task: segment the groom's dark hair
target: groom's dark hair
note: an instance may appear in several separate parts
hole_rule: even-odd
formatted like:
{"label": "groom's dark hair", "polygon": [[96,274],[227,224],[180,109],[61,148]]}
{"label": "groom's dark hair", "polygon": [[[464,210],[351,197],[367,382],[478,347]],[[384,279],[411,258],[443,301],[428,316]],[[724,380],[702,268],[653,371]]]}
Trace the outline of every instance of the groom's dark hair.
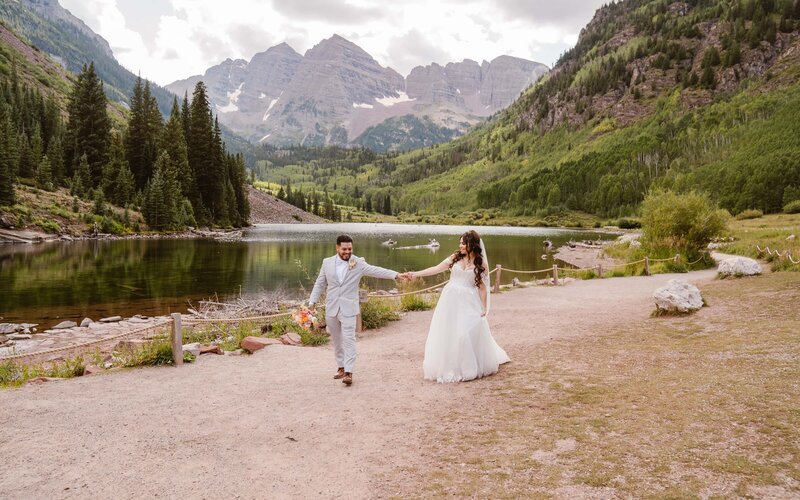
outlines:
{"label": "groom's dark hair", "polygon": [[352,237],[348,236],[350,235],[343,234],[339,236],[338,235],[336,242],[337,246],[342,244],[341,243],[347,242],[352,243],[353,241]]}

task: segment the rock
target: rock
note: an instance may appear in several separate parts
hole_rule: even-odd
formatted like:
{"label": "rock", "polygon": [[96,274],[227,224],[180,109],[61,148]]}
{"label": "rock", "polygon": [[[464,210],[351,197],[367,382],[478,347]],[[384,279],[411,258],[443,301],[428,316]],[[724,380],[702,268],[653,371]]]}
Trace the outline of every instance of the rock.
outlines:
{"label": "rock", "polygon": [[58,324],[52,327],[53,330],[66,329],[73,328],[78,326],[76,322],[72,321],[63,321]]}
{"label": "rock", "polygon": [[182,347],[182,351],[185,352],[189,352],[195,356],[195,357],[199,357],[201,348],[201,344],[199,343],[193,343],[189,344],[184,344]]}
{"label": "rock", "polygon": [[254,352],[265,347],[269,345],[280,345],[284,343],[281,340],[277,339],[261,337],[249,336],[243,339],[240,344],[242,348],[250,352]]}
{"label": "rock", "polygon": [[687,313],[699,310],[703,305],[703,301],[699,289],[694,285],[683,280],[676,279],[672,279],[663,287],[656,290],[653,294],[653,297],[658,311]]}
{"label": "rock", "polygon": [[200,354],[215,354],[222,355],[223,353],[222,349],[217,345],[213,345],[211,346],[201,346],[200,349]]}
{"label": "rock", "polygon": [[8,339],[5,335],[1,334],[0,335],[0,345],[1,345],[7,341]]}
{"label": "rock", "polygon": [[28,384],[40,384],[51,381],[62,380],[61,378],[53,377],[45,377],[41,376],[43,377],[36,377],[32,378],[27,381]]}
{"label": "rock", "polygon": [[101,318],[99,321],[103,323],[113,323],[117,322],[122,321],[122,317],[120,316],[111,316],[113,317]]}
{"label": "rock", "polygon": [[280,338],[281,342],[287,345],[301,345],[302,341],[300,335],[294,332],[290,332],[283,334]]}
{"label": "rock", "polygon": [[80,327],[87,327],[94,322],[94,321],[87,317],[82,320],[80,324]]}
{"label": "rock", "polygon": [[19,326],[19,325],[12,323],[0,323],[0,335],[4,335],[11,334],[16,332]]}
{"label": "rock", "polygon": [[516,277],[514,277],[511,282],[511,285],[514,286],[520,286],[520,280]]}
{"label": "rock", "polygon": [[7,336],[9,340],[24,340],[31,339],[33,335],[20,333],[15,333]]}
{"label": "rock", "polygon": [[790,235],[785,239],[789,240],[793,240],[797,237],[796,236],[795,234],[792,234]]}
{"label": "rock", "polygon": [[241,349],[236,349],[238,350],[230,351],[223,351],[223,354],[226,356],[239,356],[243,354],[245,350]]}
{"label": "rock", "polygon": [[641,233],[628,233],[624,234],[617,238],[617,243],[623,244],[627,243],[632,245],[636,241],[640,246],[639,238],[641,237]]}
{"label": "rock", "polygon": [[737,277],[759,275],[762,271],[760,264],[756,260],[745,257],[737,256],[725,259],[719,264],[717,272],[720,277],[736,276]]}
{"label": "rock", "polygon": [[86,376],[100,373],[104,371],[104,369],[95,365],[90,364],[85,366],[83,375]]}
{"label": "rock", "polygon": [[100,330],[107,329],[108,325],[102,323],[96,322],[91,322],[93,323],[88,324],[88,328],[91,329],[96,330],[94,329]]}

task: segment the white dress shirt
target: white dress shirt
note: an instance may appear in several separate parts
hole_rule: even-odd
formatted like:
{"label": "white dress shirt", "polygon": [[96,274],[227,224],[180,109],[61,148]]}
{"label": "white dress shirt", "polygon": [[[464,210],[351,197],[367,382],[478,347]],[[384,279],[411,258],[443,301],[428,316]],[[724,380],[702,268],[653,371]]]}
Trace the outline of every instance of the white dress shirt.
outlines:
{"label": "white dress shirt", "polygon": [[340,282],[343,282],[345,274],[348,268],[349,262],[342,259],[337,255],[336,258],[336,270],[337,276]]}

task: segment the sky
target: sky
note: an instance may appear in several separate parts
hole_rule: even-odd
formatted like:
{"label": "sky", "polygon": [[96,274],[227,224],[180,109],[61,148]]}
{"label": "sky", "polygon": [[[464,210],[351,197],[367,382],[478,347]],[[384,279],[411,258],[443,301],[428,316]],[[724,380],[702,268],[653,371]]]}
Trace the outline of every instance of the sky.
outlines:
{"label": "sky", "polygon": [[469,59],[488,62],[501,55],[511,55],[539,62],[551,67],[562,53],[574,45],[581,29],[607,0],[404,0],[389,2],[381,0],[59,0],[62,5],[108,41],[118,61],[129,70],[161,85],[196,75],[228,58],[249,60],[256,54],[285,41],[301,55],[321,41],[337,34],[358,45],[385,67],[390,67],[406,77],[416,65],[443,64]]}

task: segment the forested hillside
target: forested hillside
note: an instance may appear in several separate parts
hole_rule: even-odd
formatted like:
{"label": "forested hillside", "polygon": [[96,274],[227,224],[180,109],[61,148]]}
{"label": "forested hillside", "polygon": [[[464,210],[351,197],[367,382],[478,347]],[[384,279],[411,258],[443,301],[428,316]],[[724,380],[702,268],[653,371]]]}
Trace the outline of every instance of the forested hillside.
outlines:
{"label": "forested hillside", "polygon": [[11,32],[5,31],[0,61],[0,206],[2,210],[23,219],[30,214],[29,207],[15,207],[17,184],[23,184],[49,191],[67,187],[73,196],[94,202],[96,216],[116,232],[130,231],[129,222],[106,208],[107,203],[142,212],[151,229],[177,229],[190,225],[242,226],[247,224],[249,216],[244,161],[241,155],[232,155],[226,151],[218,125],[211,112],[202,81],[195,89],[192,102],[173,100],[170,118],[165,122],[148,82],[138,79],[133,87],[130,112],[120,111],[120,118],[111,120],[105,86],[90,63],[75,77],[59,73],[30,55],[38,51],[16,38],[9,43]]}

